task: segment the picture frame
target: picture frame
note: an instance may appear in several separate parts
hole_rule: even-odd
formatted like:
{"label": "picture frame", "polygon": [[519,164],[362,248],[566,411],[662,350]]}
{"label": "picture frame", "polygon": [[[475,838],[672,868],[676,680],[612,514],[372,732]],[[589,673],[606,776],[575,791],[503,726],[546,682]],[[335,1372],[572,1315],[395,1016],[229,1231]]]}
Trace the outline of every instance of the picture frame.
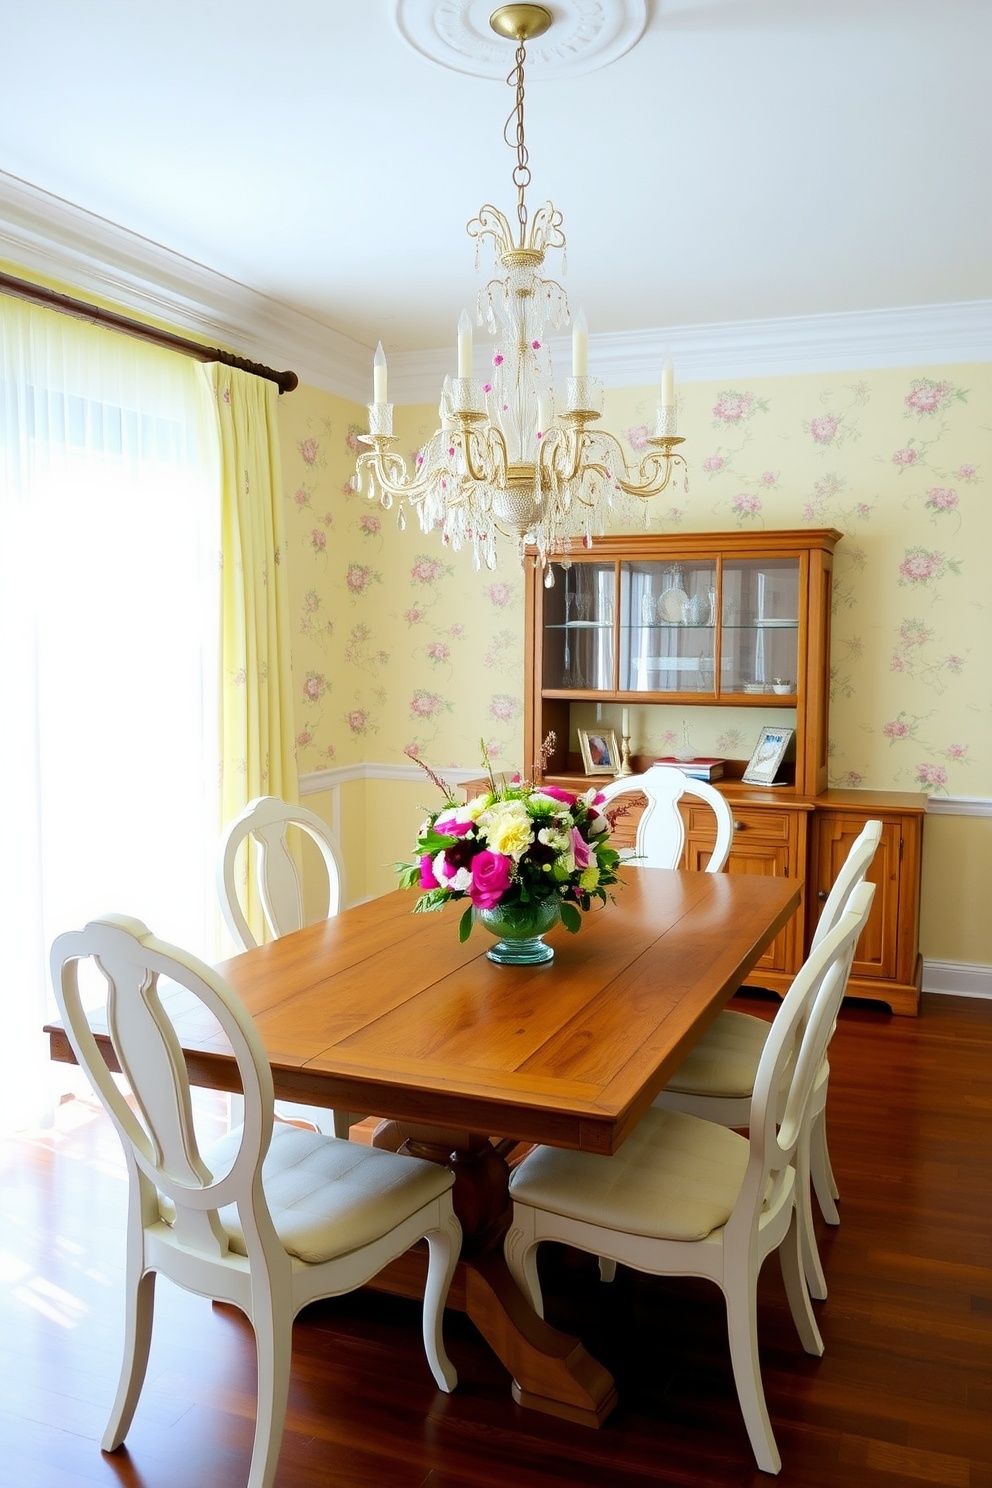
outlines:
{"label": "picture frame", "polygon": [[578,735],[584,769],[586,775],[615,775],[620,768],[621,756],[615,731],[611,729],[580,729]]}
{"label": "picture frame", "polygon": [[748,785],[771,786],[777,783],[776,776],[781,763],[794,736],[794,730],[775,726],[764,726],[761,730],[757,743],[742,777],[742,783]]}

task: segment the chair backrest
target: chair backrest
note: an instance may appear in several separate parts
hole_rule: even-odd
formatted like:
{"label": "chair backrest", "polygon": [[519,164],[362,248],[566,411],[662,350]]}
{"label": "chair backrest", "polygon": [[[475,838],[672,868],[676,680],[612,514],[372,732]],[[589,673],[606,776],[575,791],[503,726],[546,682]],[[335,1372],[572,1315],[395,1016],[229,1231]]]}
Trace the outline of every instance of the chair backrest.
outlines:
{"label": "chair backrest", "polygon": [[677,868],[681,862],[685,841],[685,828],[677,803],[684,795],[704,800],[711,807],[716,817],[716,841],[705,870],[714,874],[722,869],[730,852],[734,829],[732,810],[726,800],[710,783],[693,779],[674,766],[654,765],[643,773],[616,780],[601,788],[605,806],[625,794],[637,792],[647,797],[647,805],[638,824],[634,854],[621,854],[642,867]]}
{"label": "chair backrest", "polygon": [[874,894],[874,884],[862,883],[855,889],[836,926],[810,952],[776,1014],[755,1074],[749,1126],[750,1158],[740,1197],[728,1225],[748,1230],[758,1219],[762,1210],[774,1207],[796,1150],[804,1118],[846,988],[856,943],[867,919]]}
{"label": "chair backrest", "polygon": [[882,833],[882,822],[878,820],[869,820],[850,848],[848,855],[837,876],[822,909],[811,945],[812,950],[834,928],[847,905],[853,890],[863,881],[877,849]]}
{"label": "chair backrest", "polygon": [[[250,1264],[289,1265],[262,1195],[261,1168],[273,1131],[273,1083],[267,1055],[250,1016],[227,983],[198,959],[155,938],[141,921],[111,914],[57,938],[51,952],[51,980],[72,1049],[120,1134],[137,1203],[130,1208],[145,1229],[160,1222],[160,1194],[170,1201],[176,1214],[169,1228],[169,1244],[190,1253],[189,1267],[195,1268],[198,1257],[208,1266],[230,1261],[228,1238],[216,1211],[231,1202],[238,1206]],[[244,1124],[233,1164],[215,1178],[201,1157],[194,1125],[187,1068],[169,1010],[190,1004],[175,988],[191,993],[220,1024],[237,1061],[244,1097]],[[131,1091],[134,1110],[110,1073],[81,1002],[79,967],[87,959],[96,964],[106,984],[105,1020],[114,1052]],[[177,984],[160,997],[160,977]]]}
{"label": "chair backrest", "polygon": [[301,829],[317,844],[325,864],[329,886],[327,917],[337,914],[343,894],[344,870],[340,855],[325,823],[315,813],[272,796],[264,796],[253,799],[222,834],[217,870],[217,883],[222,912],[230,933],[242,950],[253,949],[258,943],[247,922],[236,886],[235,859],[241,844],[250,836],[256,850],[257,882],[262,909],[270,934],[276,938],[302,928],[305,922],[303,888],[298,868],[285,836],[290,824]]}

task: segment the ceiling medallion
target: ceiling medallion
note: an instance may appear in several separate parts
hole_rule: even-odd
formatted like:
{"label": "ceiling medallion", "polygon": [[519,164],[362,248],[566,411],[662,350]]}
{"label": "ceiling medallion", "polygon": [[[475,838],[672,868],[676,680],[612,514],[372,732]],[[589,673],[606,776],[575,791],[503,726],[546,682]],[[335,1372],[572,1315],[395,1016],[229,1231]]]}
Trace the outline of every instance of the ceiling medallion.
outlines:
{"label": "ceiling medallion", "polygon": [[[630,50],[641,37],[647,25],[647,0],[553,0],[553,30],[525,38],[528,49],[528,67],[531,78],[581,76],[609,65]],[[394,0],[394,20],[401,37],[422,56],[452,70],[487,78],[505,78],[508,64],[504,35],[514,37],[511,30],[498,36],[489,24],[495,0]],[[503,12],[517,7],[501,6]]]}

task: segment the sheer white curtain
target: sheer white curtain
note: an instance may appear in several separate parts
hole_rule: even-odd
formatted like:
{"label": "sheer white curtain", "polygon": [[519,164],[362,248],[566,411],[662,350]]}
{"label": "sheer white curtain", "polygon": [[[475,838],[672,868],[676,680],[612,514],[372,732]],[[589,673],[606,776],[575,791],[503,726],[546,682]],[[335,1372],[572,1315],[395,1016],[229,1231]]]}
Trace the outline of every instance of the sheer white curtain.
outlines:
{"label": "sheer white curtain", "polygon": [[0,780],[2,788],[0,991],[0,1129],[44,1121],[53,1088],[41,1027],[49,1008],[47,952],[55,935],[109,909],[134,914],[160,935],[209,958],[216,955],[213,868],[218,826],[218,734],[220,489],[216,417],[206,372],[197,362],[0,295]]}

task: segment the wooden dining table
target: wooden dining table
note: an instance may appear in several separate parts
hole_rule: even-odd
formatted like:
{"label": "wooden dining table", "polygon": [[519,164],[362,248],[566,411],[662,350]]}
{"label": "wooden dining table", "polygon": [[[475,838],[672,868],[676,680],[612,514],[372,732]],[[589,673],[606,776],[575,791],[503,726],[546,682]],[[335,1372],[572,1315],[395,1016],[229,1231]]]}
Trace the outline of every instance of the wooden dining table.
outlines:
{"label": "wooden dining table", "polygon": [[[588,913],[574,936],[559,926],[546,937],[556,957],[535,967],[494,964],[484,954],[493,939],[478,925],[465,943],[458,942],[459,905],[434,913],[411,915],[415,894],[396,891],[226,961],[218,969],[247,1005],[268,1053],[277,1098],[380,1117],[373,1143],[444,1163],[455,1173],[454,1203],[464,1231],[463,1255],[447,1305],[466,1311],[510,1372],[518,1403],[588,1425],[601,1424],[616,1401],[612,1377],[575,1339],[550,1327],[519,1293],[504,1263],[501,1241],[510,1219],[507,1160],[522,1143],[545,1143],[607,1156],[616,1151],[683,1059],[746,977],[800,902],[800,884],[788,879],[638,868],[627,871],[613,901]],[[177,991],[176,1026],[193,1083],[223,1090],[238,1090],[236,1068],[221,1029],[199,1003],[186,1007]],[[381,1273],[377,1285],[406,1296],[422,1296],[427,1263],[417,1248]],[[53,1059],[73,1059],[63,1029],[54,1023],[47,1027]],[[104,1035],[104,1054],[114,1068],[113,1051]]]}

